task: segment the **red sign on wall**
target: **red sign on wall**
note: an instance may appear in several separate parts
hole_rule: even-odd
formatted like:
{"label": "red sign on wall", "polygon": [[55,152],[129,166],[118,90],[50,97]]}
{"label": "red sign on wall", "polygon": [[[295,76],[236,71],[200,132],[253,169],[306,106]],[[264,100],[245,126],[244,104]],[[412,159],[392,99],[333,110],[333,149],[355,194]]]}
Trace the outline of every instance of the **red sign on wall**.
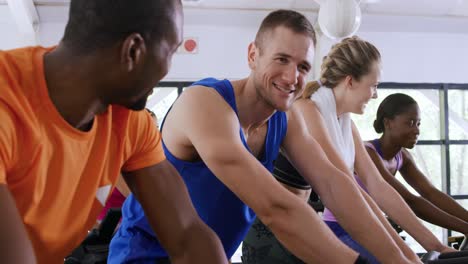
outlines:
{"label": "red sign on wall", "polygon": [[178,47],[177,53],[194,54],[198,53],[198,45],[199,47],[198,39],[194,37],[185,37],[183,42],[179,48]]}

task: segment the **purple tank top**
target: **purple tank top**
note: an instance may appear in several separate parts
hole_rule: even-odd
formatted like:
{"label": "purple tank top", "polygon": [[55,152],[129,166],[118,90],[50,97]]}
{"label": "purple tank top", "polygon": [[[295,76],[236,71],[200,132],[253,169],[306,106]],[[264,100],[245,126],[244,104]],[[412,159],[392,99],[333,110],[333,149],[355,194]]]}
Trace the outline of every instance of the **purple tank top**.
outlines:
{"label": "purple tank top", "polygon": [[[375,150],[379,155],[386,168],[390,167],[392,160],[396,160],[397,167],[396,171],[399,171],[401,168],[403,163],[402,161],[403,159],[401,150],[397,153],[393,159],[389,160],[387,160],[383,159],[383,154],[381,150],[381,146],[379,141],[378,139],[374,139],[374,140],[364,142],[365,146]],[[331,211],[326,208],[325,209],[322,217],[324,221],[337,222],[336,218],[334,216]],[[356,173],[354,173],[354,177],[359,185],[367,192],[369,191],[367,189]]]}
{"label": "purple tank top", "polygon": [[386,167],[388,167],[392,164],[389,163],[395,159],[397,164],[396,169],[397,167],[396,171],[399,171],[401,168],[403,164],[403,155],[401,150],[396,154],[392,160],[388,161],[384,159],[383,158],[383,153],[382,153],[380,141],[377,139],[373,139],[375,140],[365,142],[365,146],[366,146],[375,150],[379,155],[381,157],[383,162]]}

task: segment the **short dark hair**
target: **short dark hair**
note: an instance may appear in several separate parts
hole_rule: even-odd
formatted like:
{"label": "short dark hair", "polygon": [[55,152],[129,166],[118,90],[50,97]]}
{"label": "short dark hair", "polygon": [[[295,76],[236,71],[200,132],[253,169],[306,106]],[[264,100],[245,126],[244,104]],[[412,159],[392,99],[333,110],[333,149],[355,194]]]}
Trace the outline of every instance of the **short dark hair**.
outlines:
{"label": "short dark hair", "polygon": [[378,108],[377,113],[376,119],[373,124],[374,129],[378,133],[383,133],[385,128],[384,125],[384,118],[392,119],[396,116],[406,112],[410,106],[417,105],[417,102],[411,97],[405,94],[400,93],[396,93],[388,96],[382,101]]}
{"label": "short dark hair", "polygon": [[130,33],[137,33],[141,34],[145,41],[152,42],[159,41],[174,29],[173,13],[177,5],[181,5],[180,0],[72,0],[70,5],[69,18],[62,41],[67,46],[78,52],[86,52],[107,47],[119,41],[125,39]]}
{"label": "short dark hair", "polygon": [[304,34],[308,36],[313,40],[313,44],[316,45],[316,37],[314,29],[312,25],[308,19],[302,14],[293,10],[287,10],[281,9],[272,12],[266,16],[262,22],[258,31],[256,35],[255,42],[257,46],[261,47],[262,43],[264,34],[280,26],[283,26],[291,30],[296,33]]}

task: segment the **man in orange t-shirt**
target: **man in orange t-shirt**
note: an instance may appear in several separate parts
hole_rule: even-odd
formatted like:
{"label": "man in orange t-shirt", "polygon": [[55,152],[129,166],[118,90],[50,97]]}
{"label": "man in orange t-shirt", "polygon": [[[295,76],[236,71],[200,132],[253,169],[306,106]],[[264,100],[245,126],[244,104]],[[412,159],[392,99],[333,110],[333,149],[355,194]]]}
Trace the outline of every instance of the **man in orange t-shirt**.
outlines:
{"label": "man in orange t-shirt", "polygon": [[174,263],[226,263],[226,258],[218,238],[199,218],[194,209],[182,180],[175,169],[166,161],[161,145],[161,137],[149,114],[143,110],[148,96],[156,84],[167,74],[172,56],[182,40],[182,9],[180,0],[72,0],[64,37],[58,46],[52,49],[33,47],[0,52],[0,215],[0,259],[2,263],[63,263],[63,258],[80,243],[94,223],[121,171],[130,188],[142,204],[155,232],[170,254]]}

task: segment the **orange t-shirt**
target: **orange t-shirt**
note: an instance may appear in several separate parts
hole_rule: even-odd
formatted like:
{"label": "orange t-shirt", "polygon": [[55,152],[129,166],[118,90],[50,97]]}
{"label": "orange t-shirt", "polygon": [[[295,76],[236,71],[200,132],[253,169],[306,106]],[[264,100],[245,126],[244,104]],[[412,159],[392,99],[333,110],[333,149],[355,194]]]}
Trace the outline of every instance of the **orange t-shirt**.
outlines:
{"label": "orange t-shirt", "polygon": [[94,224],[121,170],[131,171],[157,164],[165,159],[161,144],[161,137],[149,114],[145,111],[135,112],[119,106],[109,106],[106,112],[95,117],[91,130],[87,132],[80,131],[68,124],[58,112],[49,97],[44,74],[43,56],[49,49],[38,47],[33,47],[0,52],[0,184],[6,184],[13,196],[34,248],[39,263],[63,263],[63,258],[71,252],[85,237],[88,231]]}

